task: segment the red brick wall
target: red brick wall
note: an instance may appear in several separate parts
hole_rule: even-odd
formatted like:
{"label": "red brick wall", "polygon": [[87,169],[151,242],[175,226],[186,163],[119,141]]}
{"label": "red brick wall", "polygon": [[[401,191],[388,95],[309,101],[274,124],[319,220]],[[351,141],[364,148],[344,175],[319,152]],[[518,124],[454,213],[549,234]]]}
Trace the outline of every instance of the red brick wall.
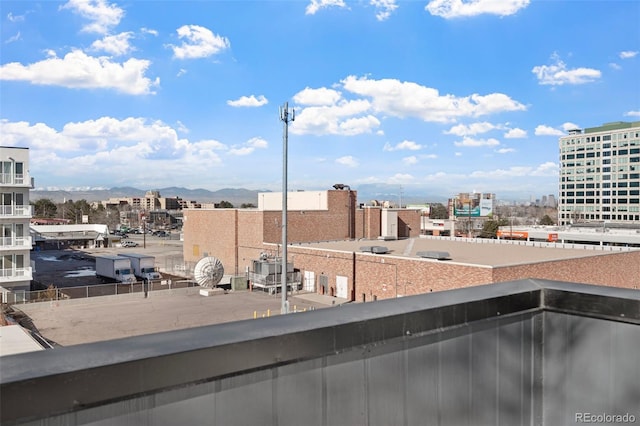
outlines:
{"label": "red brick wall", "polygon": [[420,220],[421,216],[421,212],[418,210],[398,210],[398,237],[402,238],[414,236],[418,236],[420,233],[420,228],[421,224]]}
{"label": "red brick wall", "polygon": [[494,268],[420,259],[385,256],[294,247],[290,247],[288,251],[294,262],[294,266],[302,271],[314,271],[316,278],[316,290],[320,293],[318,277],[323,273],[329,277],[329,286],[335,291],[336,275],[348,276],[349,292],[352,300],[356,301],[392,298],[399,296],[419,294],[498,282],[530,278],[535,278],[632,288],[640,288],[640,252],[615,253],[584,258]]}
{"label": "red brick wall", "polygon": [[537,278],[607,286],[622,287],[636,289],[640,288],[640,251],[632,251],[590,256],[585,258],[551,261],[542,263],[495,268],[493,274],[493,282],[507,281],[522,278]]}
{"label": "red brick wall", "polygon": [[[287,238],[289,243],[306,242],[349,239],[355,233],[355,191],[332,190],[328,192],[328,210],[320,210],[288,211],[287,218],[288,225]],[[265,211],[263,224],[264,242],[271,243],[281,243],[282,237],[282,211]]]}
{"label": "red brick wall", "polygon": [[288,248],[288,253],[296,268],[304,275],[304,271],[311,271],[315,273],[316,281],[316,292],[320,293],[319,276],[324,273],[329,279],[329,295],[336,291],[336,276],[346,276],[348,280],[350,299],[362,302],[364,293],[366,301],[372,301],[375,295],[376,299],[393,298],[399,295],[412,295],[461,287],[491,283],[491,268],[459,265],[442,262],[371,255],[359,253],[304,248],[292,246]]}
{"label": "red brick wall", "polygon": [[237,210],[233,209],[205,210],[189,209],[184,211],[184,218],[183,233],[184,237],[183,250],[184,261],[194,264],[206,255],[218,258],[223,264],[226,273],[234,273],[236,265],[237,228]]}

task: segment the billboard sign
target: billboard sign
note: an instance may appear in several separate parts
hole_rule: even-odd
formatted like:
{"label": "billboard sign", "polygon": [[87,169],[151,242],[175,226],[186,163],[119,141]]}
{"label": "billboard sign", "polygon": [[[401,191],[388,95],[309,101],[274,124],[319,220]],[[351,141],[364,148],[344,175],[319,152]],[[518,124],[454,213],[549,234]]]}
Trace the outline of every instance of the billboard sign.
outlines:
{"label": "billboard sign", "polygon": [[458,217],[486,217],[493,214],[493,200],[490,198],[486,198],[479,194],[479,198],[469,199],[462,199],[458,198],[454,200],[454,215]]}

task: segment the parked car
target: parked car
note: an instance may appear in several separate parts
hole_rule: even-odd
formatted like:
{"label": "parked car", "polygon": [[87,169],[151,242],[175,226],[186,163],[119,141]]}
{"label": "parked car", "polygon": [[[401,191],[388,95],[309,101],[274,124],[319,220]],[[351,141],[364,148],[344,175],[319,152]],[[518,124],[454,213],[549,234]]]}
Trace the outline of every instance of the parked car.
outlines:
{"label": "parked car", "polygon": [[122,247],[137,247],[138,245],[138,243],[134,241],[128,240],[123,242],[122,243]]}

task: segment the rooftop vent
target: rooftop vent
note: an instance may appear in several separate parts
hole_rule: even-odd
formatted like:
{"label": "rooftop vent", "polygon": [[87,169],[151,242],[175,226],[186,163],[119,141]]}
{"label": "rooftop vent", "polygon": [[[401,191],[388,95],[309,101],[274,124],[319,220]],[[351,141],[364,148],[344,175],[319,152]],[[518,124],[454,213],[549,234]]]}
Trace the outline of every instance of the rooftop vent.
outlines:
{"label": "rooftop vent", "polygon": [[444,251],[420,251],[416,253],[416,255],[423,258],[426,258],[438,260],[450,260],[451,258],[450,254],[448,252]]}
{"label": "rooftop vent", "polygon": [[384,254],[389,253],[389,249],[387,247],[383,246],[363,246],[359,248],[361,252],[368,252],[376,254]]}

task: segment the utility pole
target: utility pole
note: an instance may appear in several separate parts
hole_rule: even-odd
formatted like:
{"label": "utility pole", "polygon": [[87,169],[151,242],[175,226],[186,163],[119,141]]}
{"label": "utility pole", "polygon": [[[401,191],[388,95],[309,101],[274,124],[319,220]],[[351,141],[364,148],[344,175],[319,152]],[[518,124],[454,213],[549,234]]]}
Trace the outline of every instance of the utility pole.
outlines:
{"label": "utility pole", "polygon": [[289,305],[287,299],[287,223],[287,194],[288,190],[287,175],[288,147],[288,126],[290,122],[295,120],[295,110],[293,109],[289,113],[288,102],[285,102],[279,111],[280,119],[283,123],[283,171],[282,194],[282,263],[281,286],[282,299],[281,314],[287,314],[289,311]]}

